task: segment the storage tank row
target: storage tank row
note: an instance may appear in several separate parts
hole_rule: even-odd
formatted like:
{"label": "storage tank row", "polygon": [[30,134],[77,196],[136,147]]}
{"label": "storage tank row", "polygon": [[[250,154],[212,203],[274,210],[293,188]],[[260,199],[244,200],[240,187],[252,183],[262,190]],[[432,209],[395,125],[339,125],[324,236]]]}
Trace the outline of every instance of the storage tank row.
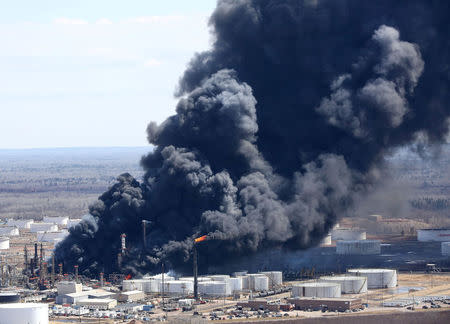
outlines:
{"label": "storage tank row", "polygon": [[328,298],[336,298],[341,297],[341,285],[336,283],[328,282],[304,282],[306,283],[296,284],[292,287],[292,297],[307,297]]}
{"label": "storage tank row", "polygon": [[353,275],[367,278],[367,286],[369,289],[388,288],[392,288],[397,286],[397,271],[392,269],[351,269],[347,272]]}

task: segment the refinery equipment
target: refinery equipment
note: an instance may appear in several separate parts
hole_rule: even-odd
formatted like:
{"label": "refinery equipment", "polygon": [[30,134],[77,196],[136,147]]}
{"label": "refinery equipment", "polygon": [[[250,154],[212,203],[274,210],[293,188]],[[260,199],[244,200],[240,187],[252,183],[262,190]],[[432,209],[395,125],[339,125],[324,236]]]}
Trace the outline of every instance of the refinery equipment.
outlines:
{"label": "refinery equipment", "polygon": [[369,289],[388,288],[392,288],[397,286],[397,271],[392,269],[351,269],[347,271],[352,275],[359,276],[363,276],[367,278],[367,286]]}

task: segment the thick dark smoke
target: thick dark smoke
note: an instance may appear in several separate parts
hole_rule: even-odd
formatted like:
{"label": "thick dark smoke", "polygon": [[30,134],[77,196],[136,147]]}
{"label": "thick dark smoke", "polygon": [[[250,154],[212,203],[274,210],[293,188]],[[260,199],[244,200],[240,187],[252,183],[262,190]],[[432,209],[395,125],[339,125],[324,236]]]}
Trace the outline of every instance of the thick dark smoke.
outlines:
{"label": "thick dark smoke", "polygon": [[[349,0],[246,0],[238,1],[224,0],[219,2],[210,20],[214,41],[211,51],[196,54],[180,80],[177,93],[180,99],[175,114],[160,125],[149,123],[148,138],[156,149],[141,160],[146,174],[142,183],[125,174],[90,209],[90,216],[72,230],[70,236],[56,249],[56,257],[68,266],[77,264],[87,273],[122,271],[140,272],[158,271],[161,261],[178,270],[189,260],[193,237],[208,234],[210,240],[200,248],[210,264],[220,265],[230,259],[278,246],[297,249],[313,246],[370,186],[379,179],[385,155],[397,148],[421,140],[433,145],[443,142],[448,132],[450,92],[450,1],[382,0],[377,1]],[[121,233],[127,233],[128,250],[120,269],[117,264]],[[141,220],[149,220],[144,250]]]}

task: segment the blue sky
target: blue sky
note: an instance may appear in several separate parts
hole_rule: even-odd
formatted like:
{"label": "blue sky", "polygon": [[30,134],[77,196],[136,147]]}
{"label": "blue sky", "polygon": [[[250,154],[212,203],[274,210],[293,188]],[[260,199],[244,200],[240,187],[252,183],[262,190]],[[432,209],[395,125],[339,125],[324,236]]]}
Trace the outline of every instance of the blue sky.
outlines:
{"label": "blue sky", "polygon": [[0,148],[62,147],[95,146],[139,146],[147,144],[145,130],[149,121],[161,122],[174,112],[176,101],[172,96],[179,78],[193,54],[206,49],[210,46],[211,38],[208,31],[207,20],[217,1],[145,0],[113,1],[109,0],[71,1],[58,0],[50,1],[20,0],[10,1],[0,0],[2,9],[0,13]]}

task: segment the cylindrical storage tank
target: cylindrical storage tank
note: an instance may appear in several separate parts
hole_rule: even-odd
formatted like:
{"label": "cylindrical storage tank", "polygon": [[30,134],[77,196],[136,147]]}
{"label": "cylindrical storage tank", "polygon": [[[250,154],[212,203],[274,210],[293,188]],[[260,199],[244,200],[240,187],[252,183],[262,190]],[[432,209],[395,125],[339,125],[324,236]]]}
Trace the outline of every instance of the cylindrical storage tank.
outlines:
{"label": "cylindrical storage tank", "polygon": [[381,242],[378,240],[351,240],[349,241],[338,241],[336,244],[336,253],[340,255],[372,255],[381,253]]}
{"label": "cylindrical storage tank", "polygon": [[441,245],[441,252],[443,256],[450,256],[450,242],[442,242]]}
{"label": "cylindrical storage tank", "polygon": [[328,298],[336,298],[341,297],[341,285],[336,283],[316,282],[308,282],[300,284],[295,284],[292,288],[292,297],[307,297]]}
{"label": "cylindrical storage tank", "polygon": [[269,287],[272,288],[280,287],[282,284],[282,278],[283,276],[281,271],[267,271],[263,272],[259,272],[262,274],[268,277],[269,279]]}
{"label": "cylindrical storage tank", "polygon": [[54,232],[58,231],[58,226],[54,224],[50,223],[34,223],[30,225],[30,232]]}
{"label": "cylindrical storage tank", "polygon": [[386,288],[391,288],[397,286],[397,271],[392,269],[351,269],[347,271],[353,275],[367,277],[367,286],[369,289]]}
{"label": "cylindrical storage tank", "polygon": [[367,292],[368,287],[367,286],[367,278],[363,276],[325,276],[320,278],[320,282],[325,282],[336,283],[341,285],[341,293],[346,294],[356,294],[363,293]]}
{"label": "cylindrical storage tank", "polygon": [[208,277],[213,281],[225,281],[229,279],[231,277],[228,275],[209,275]]}
{"label": "cylindrical storage tank", "polygon": [[366,238],[366,232],[361,230],[355,229],[335,228],[337,229],[332,230],[331,235],[331,239],[336,241],[341,240],[365,240]]}
{"label": "cylindrical storage tank", "polygon": [[43,218],[43,222],[46,223],[51,223],[61,225],[67,225],[69,219],[70,218],[65,216],[55,217],[50,217],[44,216]]}
{"label": "cylindrical storage tank", "polygon": [[331,234],[329,234],[325,236],[322,240],[320,244],[323,245],[331,245],[332,243],[332,241]]}
{"label": "cylindrical storage tank", "polygon": [[0,236],[18,236],[19,234],[19,230],[17,227],[11,226],[8,226],[4,227],[0,227]]}
{"label": "cylindrical storage tank", "polygon": [[31,224],[34,223],[34,220],[16,219],[8,219],[7,224],[7,226],[16,226],[14,227],[29,229]]}
{"label": "cylindrical storage tank", "polygon": [[253,289],[251,290],[258,291],[265,291],[269,289],[269,278],[266,276],[254,276],[256,277],[252,277],[253,283]]}
{"label": "cylindrical storage tank", "polygon": [[9,238],[5,237],[1,237],[3,238],[0,238],[0,250],[5,250],[9,249],[10,245],[10,241]]}
{"label": "cylindrical storage tank", "polygon": [[144,284],[146,280],[142,279],[132,279],[128,280],[124,280],[122,283],[122,289],[124,292],[129,291],[139,290],[140,291],[144,291]]}
{"label": "cylindrical storage tank", "polygon": [[[170,281],[164,281],[164,292],[168,294],[184,295],[193,293],[194,284],[193,281],[188,281],[172,280]],[[160,284],[160,292],[162,292],[163,285],[161,281]]]}
{"label": "cylindrical storage tank", "polygon": [[243,287],[242,286],[242,278],[240,277],[236,277],[238,278],[229,278],[228,280],[228,284],[229,282],[231,292],[233,292],[242,291]]}
{"label": "cylindrical storage tank", "polygon": [[14,303],[12,304],[4,304],[0,305],[0,324],[49,324],[48,311],[48,304],[32,303]]}
{"label": "cylindrical storage tank", "polygon": [[0,304],[12,303],[16,303],[20,302],[20,295],[16,293],[12,292],[2,292],[4,293],[0,293]]}
{"label": "cylindrical storage tank", "polygon": [[248,276],[241,276],[236,278],[241,278],[242,284],[242,289],[244,290],[248,290],[250,286],[249,284],[249,280],[250,281]]}
{"label": "cylindrical storage tank", "polygon": [[448,241],[450,238],[450,229],[420,229],[422,230],[417,230],[417,237],[418,241],[426,242],[427,241],[441,241],[439,242]]}
{"label": "cylindrical storage tank", "polygon": [[203,282],[199,282],[198,285],[198,291],[201,295],[218,296],[227,296],[231,294],[231,291],[229,283],[225,281],[205,281]]}
{"label": "cylindrical storage tank", "polygon": [[239,271],[233,272],[233,277],[239,277],[247,275],[248,271],[246,270],[243,270]]}

